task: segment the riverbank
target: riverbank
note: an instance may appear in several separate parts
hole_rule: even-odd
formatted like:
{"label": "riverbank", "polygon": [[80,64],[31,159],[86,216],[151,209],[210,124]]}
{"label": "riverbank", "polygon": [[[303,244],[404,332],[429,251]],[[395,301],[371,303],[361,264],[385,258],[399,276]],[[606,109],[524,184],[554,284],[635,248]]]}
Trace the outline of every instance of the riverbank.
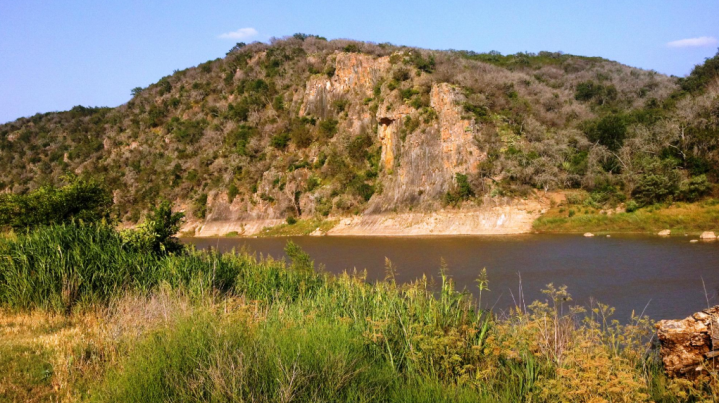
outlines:
{"label": "riverbank", "polygon": [[669,205],[658,205],[640,209],[632,212],[601,210],[584,206],[572,206],[562,205],[550,209],[533,223],[533,231],[541,233],[583,233],[587,232],[598,233],[646,233],[655,234],[663,230],[669,229],[673,235],[698,235],[705,231],[719,231],[719,201],[712,199],[706,201],[695,203],[676,203]]}
{"label": "riverbank", "polygon": [[419,236],[442,235],[495,235],[531,233],[533,222],[550,206],[549,199],[533,198],[535,199],[494,202],[490,199],[481,206],[467,206],[463,208],[447,208],[433,212],[424,212],[384,213],[322,218],[291,219],[291,223],[285,220],[275,219],[258,219],[228,221],[186,222],[181,231],[184,237],[250,236],[298,236],[302,235],[357,236]]}
{"label": "riverbank", "polygon": [[272,220],[228,221],[186,224],[182,235],[186,237],[261,237],[284,236],[400,236],[485,235],[499,235],[541,233],[584,233],[588,232],[600,234],[635,233],[655,234],[668,228],[675,235],[687,235],[697,236],[705,231],[719,231],[719,201],[711,199],[696,203],[679,203],[652,206],[625,213],[623,209],[605,210],[579,205],[554,204],[551,208],[549,203],[527,202],[521,205],[474,209],[447,209],[432,213],[392,213],[343,217],[299,219],[291,222],[276,219]]}
{"label": "riverbank", "polygon": [[[599,401],[634,402],[696,400],[716,400],[718,392],[715,379],[704,379],[695,384],[671,380],[664,375],[651,341],[654,330],[650,319],[635,317],[628,325],[611,321],[612,309],[604,305],[569,308],[570,294],[564,287],[547,286],[545,299],[500,315],[487,310],[490,302],[456,290],[443,264],[438,285],[422,280],[403,285],[395,281],[395,268],[387,262],[387,280],[370,283],[360,274],[337,276],[315,270],[311,258],[294,244],[287,243],[288,263],[244,254],[186,251],[175,255],[148,253],[127,249],[121,236],[108,227],[70,227],[43,228],[0,243],[0,295],[0,401],[112,401],[135,402],[176,401],[510,402]],[[480,293],[491,285],[482,271],[477,278]]]}

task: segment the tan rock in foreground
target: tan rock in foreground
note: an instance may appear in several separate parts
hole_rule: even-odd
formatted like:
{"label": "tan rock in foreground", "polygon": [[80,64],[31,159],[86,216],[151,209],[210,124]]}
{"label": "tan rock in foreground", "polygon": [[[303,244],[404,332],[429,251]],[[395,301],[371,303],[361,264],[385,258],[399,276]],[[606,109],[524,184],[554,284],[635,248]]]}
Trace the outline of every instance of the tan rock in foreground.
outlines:
{"label": "tan rock in foreground", "polygon": [[692,378],[702,373],[719,368],[716,361],[719,354],[719,305],[691,315],[683,320],[661,320],[656,325],[658,338],[661,346],[661,356],[665,370],[670,377],[685,377]]}
{"label": "tan rock in foreground", "polygon": [[666,229],[661,231],[656,235],[663,236],[669,236],[671,235],[671,231],[668,229]]}
{"label": "tan rock in foreground", "polygon": [[584,237],[592,237],[596,236],[592,233],[589,232],[585,233],[584,232]]}
{"label": "tan rock in foreground", "polygon": [[700,239],[705,240],[712,240],[716,239],[716,236],[714,232],[712,231],[705,231],[700,235]]}

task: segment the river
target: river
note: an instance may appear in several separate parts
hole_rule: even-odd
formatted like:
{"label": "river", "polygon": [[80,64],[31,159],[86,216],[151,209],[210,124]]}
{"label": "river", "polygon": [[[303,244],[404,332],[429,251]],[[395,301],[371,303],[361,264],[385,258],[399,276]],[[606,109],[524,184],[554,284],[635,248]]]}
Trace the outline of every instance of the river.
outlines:
{"label": "river", "polygon": [[490,291],[482,294],[483,306],[492,307],[499,312],[520,301],[520,290],[528,304],[534,300],[547,298],[540,292],[546,284],[566,285],[573,298],[572,304],[588,306],[594,300],[616,307],[615,319],[627,322],[633,312],[644,313],[654,319],[682,318],[711,304],[719,304],[719,242],[690,243],[688,237],[681,236],[664,238],[644,235],[618,235],[587,238],[577,235],[505,235],[499,236],[415,237],[302,237],[280,238],[189,238],[183,240],[201,249],[211,247],[224,251],[246,247],[252,251],[277,258],[284,257],[283,248],[288,238],[298,244],[319,264],[323,264],[328,272],[338,273],[355,268],[366,269],[370,282],[385,277],[385,257],[389,258],[397,270],[397,280],[405,283],[425,275],[438,279],[441,257],[448,263],[449,271],[458,288],[477,294],[476,278],[483,267],[487,269]]}

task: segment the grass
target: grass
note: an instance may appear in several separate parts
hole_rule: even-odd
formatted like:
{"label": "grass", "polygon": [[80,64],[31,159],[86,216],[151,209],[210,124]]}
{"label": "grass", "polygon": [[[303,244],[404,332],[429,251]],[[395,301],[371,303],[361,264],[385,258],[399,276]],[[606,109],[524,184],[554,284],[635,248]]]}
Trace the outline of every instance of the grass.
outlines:
{"label": "grass", "polygon": [[[535,231],[546,233],[580,233],[584,232],[639,233],[655,233],[668,228],[675,234],[699,234],[704,231],[714,231],[719,230],[719,204],[710,200],[699,203],[677,203],[667,206],[651,206],[629,213],[624,212],[609,214],[603,214],[598,210],[582,206],[570,205],[559,206],[551,209],[534,222],[533,227]],[[575,213],[570,217],[570,211]]]}
{"label": "grass", "polygon": [[[363,272],[337,275],[314,271],[310,260],[299,250],[293,250],[291,263],[236,253],[190,251],[177,255],[146,255],[143,260],[116,239],[110,228],[90,226],[57,226],[0,241],[0,354],[0,384],[6,401],[38,400],[152,402],[188,401],[307,402],[635,402],[716,401],[716,379],[704,378],[693,384],[664,377],[651,339],[654,331],[649,318],[635,318],[625,325],[611,319],[612,308],[599,304],[583,308],[567,306],[571,297],[564,287],[547,286],[546,299],[499,316],[485,309],[483,302],[456,290],[445,266],[440,267],[438,280],[423,278],[408,284],[395,283],[392,263],[387,261],[387,279],[373,283],[366,282]],[[62,292],[70,287],[75,303],[67,306]]]}
{"label": "grass", "polygon": [[298,236],[309,235],[318,229],[323,233],[325,233],[337,225],[338,220],[310,219],[299,219],[293,224],[281,224],[276,226],[263,228],[257,236],[266,237],[289,236]]}

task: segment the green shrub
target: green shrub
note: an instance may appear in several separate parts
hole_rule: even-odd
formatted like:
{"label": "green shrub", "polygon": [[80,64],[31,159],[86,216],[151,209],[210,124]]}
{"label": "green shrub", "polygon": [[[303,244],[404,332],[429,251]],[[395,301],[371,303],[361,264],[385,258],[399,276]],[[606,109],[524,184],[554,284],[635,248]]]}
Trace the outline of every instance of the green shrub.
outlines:
{"label": "green shrub", "polygon": [[206,219],[207,208],[207,204],[208,196],[206,193],[202,193],[194,200],[193,205],[193,213],[197,218],[202,219]]}
{"label": "green shrub", "polygon": [[96,222],[109,219],[112,206],[112,195],[107,189],[93,181],[87,181],[72,177],[69,184],[60,188],[52,186],[46,186],[25,195],[19,195],[11,193],[0,194],[0,227],[7,227],[16,229],[33,228],[38,226],[65,223],[75,220],[87,222]]}
{"label": "green shrub", "polygon": [[467,175],[459,173],[455,173],[455,184],[453,189],[449,191],[445,194],[444,199],[445,204],[450,205],[455,205],[462,201],[467,200],[475,195],[469,183]]}
{"label": "green shrub", "polygon": [[233,183],[231,183],[228,187],[227,193],[229,202],[232,203],[239,193],[239,190],[237,186]]}
{"label": "green shrub", "polygon": [[332,105],[338,112],[339,113],[344,112],[349,104],[349,100],[342,98],[344,99],[340,99],[333,101]]}
{"label": "green shrub", "polygon": [[695,201],[711,192],[712,186],[705,175],[699,175],[693,177],[686,181],[682,182],[678,191],[678,195],[680,199],[691,202]]}
{"label": "green shrub", "polygon": [[299,149],[306,148],[315,140],[309,128],[305,124],[298,122],[292,124],[290,131],[290,137],[292,141]]}
{"label": "green shrub", "polygon": [[345,46],[343,49],[344,52],[353,53],[360,53],[361,51],[360,47],[356,44],[352,43]]}
{"label": "green shrub", "polygon": [[291,265],[290,268],[295,271],[302,273],[310,273],[314,272],[314,262],[307,253],[302,250],[298,245],[291,241],[287,241],[286,245],[284,249],[285,253],[291,261]]}
{"label": "green shrub", "polygon": [[171,204],[167,201],[162,201],[159,205],[151,209],[144,222],[135,229],[126,230],[121,233],[124,242],[130,247],[140,252],[149,252],[157,254],[177,253],[182,251],[185,248],[175,236],[178,232],[184,219],[184,213],[180,212],[172,213]]}
{"label": "green shrub", "polygon": [[645,206],[664,201],[678,192],[678,181],[675,175],[667,175],[659,173],[650,173],[642,176],[639,180],[631,194],[640,206]]}
{"label": "green shrub", "polygon": [[297,223],[297,219],[293,216],[288,216],[286,219],[286,223],[289,225],[293,225]]}
{"label": "green shrub", "polygon": [[319,132],[322,137],[326,139],[332,138],[337,133],[338,129],[338,121],[334,119],[324,119],[319,124]]}
{"label": "green shrub", "polygon": [[640,207],[639,205],[636,201],[632,200],[631,200],[626,203],[626,211],[627,213],[631,213],[637,211]]}
{"label": "green shrub", "polygon": [[289,133],[285,132],[281,132],[273,136],[270,141],[270,145],[275,148],[280,150],[284,150],[288,145],[291,138]]}

